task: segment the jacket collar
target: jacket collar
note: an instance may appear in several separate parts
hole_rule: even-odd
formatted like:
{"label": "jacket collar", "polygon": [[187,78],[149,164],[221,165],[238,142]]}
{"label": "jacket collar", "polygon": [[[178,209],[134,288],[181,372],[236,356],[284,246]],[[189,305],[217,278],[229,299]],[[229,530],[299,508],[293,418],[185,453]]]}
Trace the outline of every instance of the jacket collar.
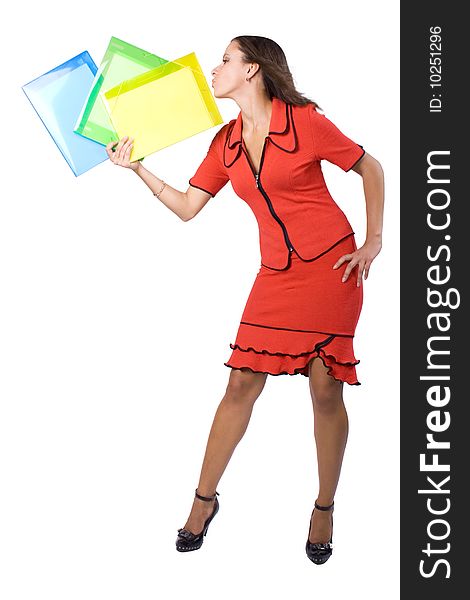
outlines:
{"label": "jacket collar", "polygon": [[[273,97],[272,102],[272,111],[268,136],[272,143],[282,150],[290,153],[296,149],[297,143],[297,139],[293,117],[292,105],[286,103],[280,99]],[[226,167],[230,166],[237,160],[241,153],[243,140],[242,139],[242,113],[240,112],[232,127],[228,131],[224,151],[224,162]]]}

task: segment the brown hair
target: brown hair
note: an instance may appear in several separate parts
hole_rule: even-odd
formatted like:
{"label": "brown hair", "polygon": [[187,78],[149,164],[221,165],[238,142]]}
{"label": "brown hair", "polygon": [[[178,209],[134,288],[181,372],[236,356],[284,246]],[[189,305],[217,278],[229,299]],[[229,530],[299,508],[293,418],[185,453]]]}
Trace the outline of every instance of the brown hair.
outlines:
{"label": "brown hair", "polygon": [[262,36],[242,35],[234,38],[230,41],[237,43],[242,54],[242,60],[245,62],[255,62],[259,64],[265,88],[270,100],[274,97],[278,98],[289,104],[298,105],[312,104],[322,110],[320,106],[314,101],[308,98],[296,90],[292,75],[288,66],[287,60],[283,50],[277,43],[270,39]]}

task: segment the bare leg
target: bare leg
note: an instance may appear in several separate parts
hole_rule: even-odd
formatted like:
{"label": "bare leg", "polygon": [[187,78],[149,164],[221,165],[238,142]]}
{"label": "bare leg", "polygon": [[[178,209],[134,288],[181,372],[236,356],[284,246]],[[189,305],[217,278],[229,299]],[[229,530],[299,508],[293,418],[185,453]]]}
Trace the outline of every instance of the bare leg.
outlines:
{"label": "bare leg", "polygon": [[[242,370],[231,369],[226,392],[217,409],[209,435],[198,486],[198,493],[204,496],[210,496],[215,493],[218,483],[232,455],[235,448],[243,436],[247,428],[255,402],[263,390],[267,377],[267,373],[256,373],[244,368]],[[205,521],[213,510],[214,502],[203,501],[195,497],[193,503],[192,509],[184,528],[194,533],[199,533],[202,529]]]}
{"label": "bare leg", "polygon": [[[343,383],[326,374],[327,370],[320,358],[313,358],[310,364],[309,381],[314,413],[314,432],[317,450],[319,489],[317,503],[324,506],[329,505],[333,502],[340,474],[344,452],[347,440],[349,427],[347,414],[343,399]],[[331,511],[323,511],[315,510],[313,514],[311,529],[309,533],[309,542],[328,542],[331,536]]]}

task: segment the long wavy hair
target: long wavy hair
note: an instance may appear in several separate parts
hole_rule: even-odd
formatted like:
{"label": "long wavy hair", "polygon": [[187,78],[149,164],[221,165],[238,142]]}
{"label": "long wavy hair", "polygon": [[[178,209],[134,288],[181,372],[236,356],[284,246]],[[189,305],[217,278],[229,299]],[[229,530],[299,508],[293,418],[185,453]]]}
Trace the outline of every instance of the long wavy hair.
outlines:
{"label": "long wavy hair", "polygon": [[289,68],[285,54],[281,47],[274,41],[268,38],[260,36],[244,35],[234,37],[231,41],[237,43],[242,54],[242,60],[247,63],[254,62],[259,64],[265,88],[270,100],[274,97],[278,98],[289,104],[298,105],[312,104],[322,110],[320,106],[314,101],[308,98],[296,89],[291,72]]}

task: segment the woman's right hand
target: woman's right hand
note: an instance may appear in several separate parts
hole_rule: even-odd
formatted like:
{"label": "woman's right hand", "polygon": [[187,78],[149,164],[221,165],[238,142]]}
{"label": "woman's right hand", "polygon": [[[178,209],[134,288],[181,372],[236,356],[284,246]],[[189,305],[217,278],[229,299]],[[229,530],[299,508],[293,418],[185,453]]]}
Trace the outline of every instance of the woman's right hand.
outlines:
{"label": "woman's right hand", "polygon": [[[134,139],[126,136],[117,141],[113,141],[106,145],[106,151],[111,161],[115,164],[136,171],[140,165],[140,161],[130,162],[129,158],[133,145]],[[112,149],[116,146],[115,150]]]}

